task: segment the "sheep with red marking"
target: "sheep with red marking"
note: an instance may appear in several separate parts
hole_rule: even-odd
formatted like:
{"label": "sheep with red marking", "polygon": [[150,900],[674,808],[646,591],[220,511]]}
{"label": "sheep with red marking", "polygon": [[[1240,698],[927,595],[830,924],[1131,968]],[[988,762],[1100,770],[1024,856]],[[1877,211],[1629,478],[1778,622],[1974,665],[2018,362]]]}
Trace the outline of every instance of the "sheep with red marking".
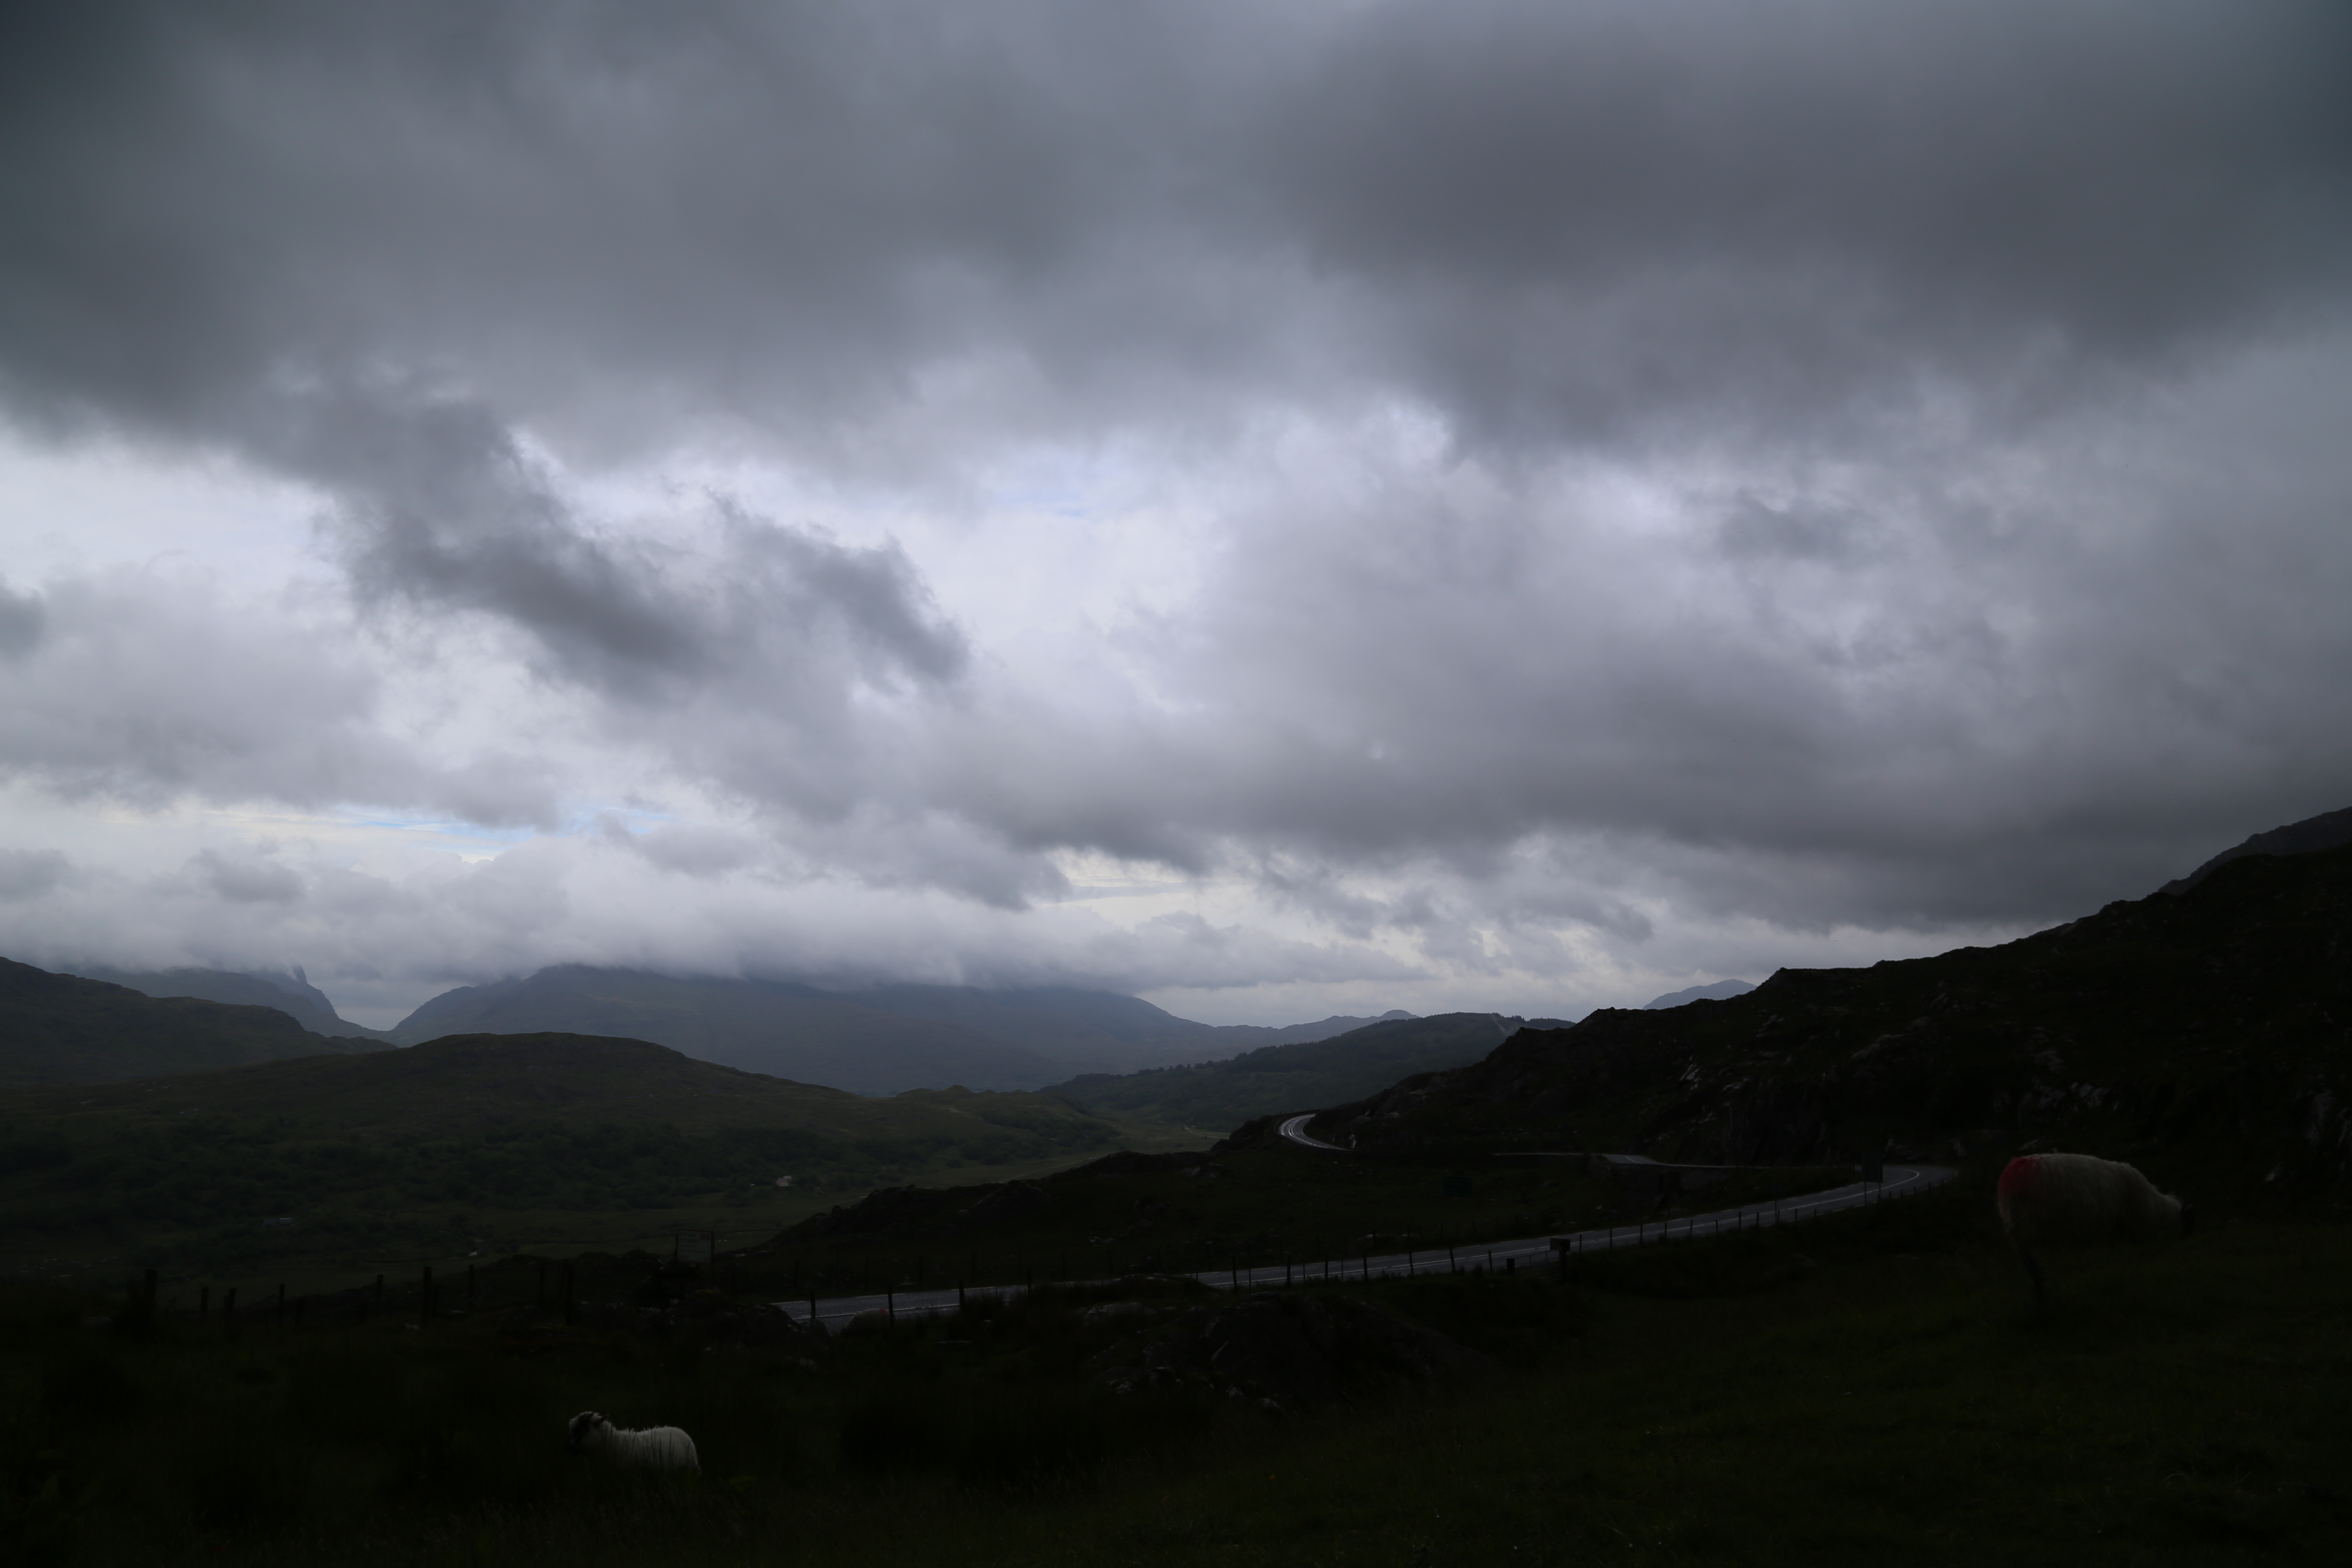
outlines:
{"label": "sheep with red marking", "polygon": [[691,1436],[675,1426],[635,1430],[615,1427],[602,1414],[583,1411],[570,1422],[567,1446],[571,1451],[594,1454],[620,1466],[658,1471],[698,1470],[698,1458]]}
{"label": "sheep with red marking", "polygon": [[2046,1243],[2088,1243],[2116,1239],[2149,1239],[2187,1235],[2192,1214],[2180,1199],[2160,1192],[2132,1165],[2073,1152],[2023,1155],[2010,1162],[1999,1180],[1997,1203],[2003,1227],[2032,1283],[2038,1300],[2046,1300],[2048,1293],[2038,1254]]}

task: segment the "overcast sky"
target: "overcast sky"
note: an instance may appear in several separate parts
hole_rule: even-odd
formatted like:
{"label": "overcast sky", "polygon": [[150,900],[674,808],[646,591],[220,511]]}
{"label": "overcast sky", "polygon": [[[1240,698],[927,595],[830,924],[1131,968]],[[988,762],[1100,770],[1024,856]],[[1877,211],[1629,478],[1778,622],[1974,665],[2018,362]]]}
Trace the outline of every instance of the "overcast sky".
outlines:
{"label": "overcast sky", "polygon": [[35,963],[301,965],[358,1019],[383,1024],[438,989],[567,960],[812,978],[1105,984],[1209,1021],[1276,1022],[1397,1006],[1574,1016],[1702,981],[1999,941],[2149,890],[2242,836],[2352,802],[2352,12],[2332,0],[1803,0],[712,3],[58,3],[0,12],[0,948]]}

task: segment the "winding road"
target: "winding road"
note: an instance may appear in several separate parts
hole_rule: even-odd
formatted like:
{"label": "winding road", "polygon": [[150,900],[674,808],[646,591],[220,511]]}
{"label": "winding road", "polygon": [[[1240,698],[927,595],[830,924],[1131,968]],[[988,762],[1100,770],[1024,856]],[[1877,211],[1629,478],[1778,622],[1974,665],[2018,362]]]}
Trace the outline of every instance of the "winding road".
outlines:
{"label": "winding road", "polygon": [[[1765,1201],[1685,1217],[1496,1242],[1201,1272],[1192,1277],[1218,1289],[1277,1289],[1300,1283],[1456,1272],[1483,1267],[1493,1272],[1550,1264],[1560,1252],[1577,1256],[1669,1240],[1696,1239],[1807,1221],[1822,1215],[1924,1193],[1956,1179],[1957,1170],[1937,1165],[1887,1164],[1879,1182],[1860,1181],[1797,1197]],[[867,1310],[921,1315],[956,1310],[961,1293],[950,1289],[877,1293],[778,1303],[797,1319],[840,1324]],[[1292,1143],[1324,1152],[1348,1152],[1305,1134],[1312,1112],[1284,1121],[1278,1131]],[[1024,1293],[1024,1286],[969,1287],[964,1296],[1011,1299]]]}

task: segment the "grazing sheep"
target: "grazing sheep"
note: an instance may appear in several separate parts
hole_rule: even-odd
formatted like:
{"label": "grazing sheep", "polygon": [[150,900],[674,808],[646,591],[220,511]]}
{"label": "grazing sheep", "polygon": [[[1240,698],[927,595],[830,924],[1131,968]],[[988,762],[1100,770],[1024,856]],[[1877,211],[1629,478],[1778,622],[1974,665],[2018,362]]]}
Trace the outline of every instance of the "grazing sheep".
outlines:
{"label": "grazing sheep", "polygon": [[887,1333],[894,1327],[894,1319],[889,1311],[878,1307],[863,1310],[855,1314],[842,1331],[845,1337],[857,1337]]}
{"label": "grazing sheep", "polygon": [[2047,1301],[2047,1288],[2036,1253],[2044,1243],[2156,1238],[2189,1233],[2191,1212],[2179,1199],[2158,1191],[2133,1166],[2073,1152],[2020,1156],[2010,1163],[1999,1180],[1997,1202],[2003,1227],[2032,1283],[2038,1301]]}
{"label": "grazing sheep", "polygon": [[660,1471],[698,1469],[698,1458],[692,1438],[678,1427],[666,1426],[646,1429],[616,1428],[598,1412],[582,1412],[569,1425],[567,1447],[573,1452],[597,1452],[616,1464]]}

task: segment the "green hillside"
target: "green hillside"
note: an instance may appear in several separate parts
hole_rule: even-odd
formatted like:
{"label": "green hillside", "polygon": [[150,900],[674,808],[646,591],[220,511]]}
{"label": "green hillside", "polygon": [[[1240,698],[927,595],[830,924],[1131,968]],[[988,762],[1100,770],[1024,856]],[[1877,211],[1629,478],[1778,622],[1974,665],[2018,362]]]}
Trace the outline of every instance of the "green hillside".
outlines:
{"label": "green hillside", "polygon": [[1039,1095],[922,1089],[883,1100],[740,1072],[641,1041],[541,1035],[455,1037],[405,1050],[304,1058],[220,1072],[93,1088],[29,1088],[0,1092],[0,1232],[14,1238],[11,1252],[70,1252],[102,1240],[149,1259],[225,1263],[271,1257],[347,1258],[352,1268],[477,1233],[580,1236],[618,1215],[712,1210],[746,1231],[761,1231],[881,1183],[994,1173],[1025,1174],[1134,1142],[1131,1129]]}
{"label": "green hillside", "polygon": [[1309,1043],[1267,1046],[1223,1061],[1146,1070],[1124,1076],[1085,1075],[1048,1089],[1088,1108],[1221,1132],[1272,1112],[1308,1110],[1360,1098],[1409,1075],[1458,1067],[1486,1056],[1518,1026],[1520,1020],[1498,1015],[1464,1013],[1379,1023]]}
{"label": "green hillside", "polygon": [[1567,1029],[1523,1031],[1481,1063],[1401,1084],[1318,1117],[1313,1131],[1330,1141],[1383,1152],[1512,1147],[1633,1151],[1683,1161],[1737,1163],[1851,1160],[1892,1144],[1897,1153],[1948,1159],[1959,1152],[2065,1147],[2128,1160],[2206,1203],[2274,1197],[2343,1201],[2352,1132],[2352,849],[2231,859],[2185,892],[2112,904],[2099,913],[2008,944],[1852,970],[1782,971],[1748,995],[1655,1012],[1604,1010]]}
{"label": "green hillside", "polygon": [[101,1083],[337,1053],[374,1052],[383,1048],[375,1041],[314,1035],[275,1006],[239,1005],[203,1000],[152,997],[117,984],[46,971],[0,958],[0,1085]]}

